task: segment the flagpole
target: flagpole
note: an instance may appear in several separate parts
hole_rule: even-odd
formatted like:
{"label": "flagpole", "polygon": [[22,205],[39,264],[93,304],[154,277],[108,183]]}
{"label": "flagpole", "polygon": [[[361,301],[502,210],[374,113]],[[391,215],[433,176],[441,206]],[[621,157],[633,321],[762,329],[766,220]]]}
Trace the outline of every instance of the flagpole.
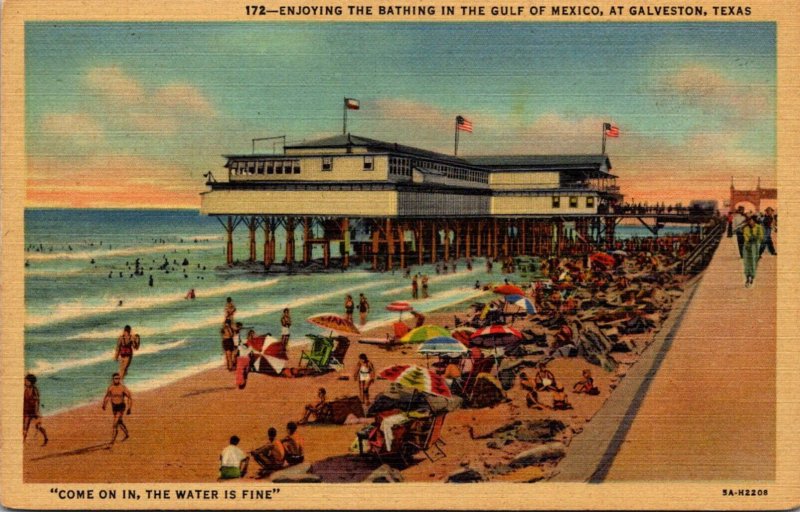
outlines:
{"label": "flagpole", "polygon": [[602,126],[602,141],[601,154],[605,156],[606,150],[606,129],[607,123],[603,123]]}
{"label": "flagpole", "polygon": [[346,135],[347,119],[347,98],[343,98],[343,135]]}
{"label": "flagpole", "polygon": [[454,156],[457,156],[459,138],[458,119],[459,118],[456,118],[455,123],[455,139]]}

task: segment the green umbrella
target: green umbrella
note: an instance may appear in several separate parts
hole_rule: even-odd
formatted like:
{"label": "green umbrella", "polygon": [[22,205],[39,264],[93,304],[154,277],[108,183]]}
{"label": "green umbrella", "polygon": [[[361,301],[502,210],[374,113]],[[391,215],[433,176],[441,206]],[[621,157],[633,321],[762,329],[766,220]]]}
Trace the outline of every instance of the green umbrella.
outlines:
{"label": "green umbrella", "polygon": [[438,336],[450,336],[449,331],[441,327],[434,325],[424,325],[412,330],[398,340],[403,343],[422,343]]}

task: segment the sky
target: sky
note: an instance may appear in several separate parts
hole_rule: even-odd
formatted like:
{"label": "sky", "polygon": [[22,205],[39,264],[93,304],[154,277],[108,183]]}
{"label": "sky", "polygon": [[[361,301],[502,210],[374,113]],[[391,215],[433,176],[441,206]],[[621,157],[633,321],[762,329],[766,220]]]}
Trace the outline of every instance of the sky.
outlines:
{"label": "sky", "polygon": [[[222,154],[250,153],[253,138],[285,135],[290,143],[341,133],[343,97],[360,99],[361,110],[349,112],[349,133],[452,154],[455,116],[462,115],[473,122],[474,132],[460,135],[459,155],[510,154],[600,154],[602,122],[616,123],[622,134],[607,142],[607,151],[626,200],[673,203],[705,198],[725,200],[733,176],[737,188],[753,188],[759,175],[763,186],[776,186],[776,35],[773,23],[589,23],[275,23],[26,23],[25,34],[27,207],[121,207],[198,208],[206,171],[224,177]],[[257,151],[272,151],[271,143],[257,143]]]}

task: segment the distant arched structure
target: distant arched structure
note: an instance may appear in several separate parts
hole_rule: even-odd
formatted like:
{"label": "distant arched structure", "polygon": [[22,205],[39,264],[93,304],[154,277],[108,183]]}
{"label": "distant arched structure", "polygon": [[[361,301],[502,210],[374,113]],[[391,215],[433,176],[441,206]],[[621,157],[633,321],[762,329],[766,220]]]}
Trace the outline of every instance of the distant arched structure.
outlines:
{"label": "distant arched structure", "polygon": [[760,177],[757,186],[754,190],[736,190],[732,180],[730,190],[731,194],[730,199],[730,208],[734,209],[736,204],[742,202],[747,202],[752,203],[757,211],[760,211],[761,201],[766,199],[773,200],[777,200],[777,189],[771,188],[761,188],[760,185]]}

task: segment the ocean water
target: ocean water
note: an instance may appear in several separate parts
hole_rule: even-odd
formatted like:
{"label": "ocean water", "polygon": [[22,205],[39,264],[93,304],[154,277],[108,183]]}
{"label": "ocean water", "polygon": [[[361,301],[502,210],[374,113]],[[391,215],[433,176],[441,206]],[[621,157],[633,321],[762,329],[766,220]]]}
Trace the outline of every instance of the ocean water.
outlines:
{"label": "ocean water", "polygon": [[[282,308],[290,307],[293,320],[292,343],[306,343],[305,334],[322,332],[304,319],[322,312],[343,313],[344,295],[364,293],[372,304],[368,328],[393,321],[397,315],[383,309],[390,301],[410,299],[410,283],[402,273],[374,273],[365,268],[354,268],[344,273],[280,275],[257,275],[220,269],[225,261],[224,230],[217,220],[189,210],[72,210],[30,209],[25,211],[25,367],[38,377],[45,415],[101,398],[118,364],[112,359],[116,338],[127,323],[142,337],[142,347],[135,355],[125,383],[135,391],[154,388],[223,364],[219,332],[226,297],[232,296],[237,307],[236,319],[260,333],[279,333]],[[431,298],[414,302],[419,311],[426,312],[478,296],[474,282],[502,281],[496,267],[494,276],[486,274],[482,259],[475,259],[473,272],[467,272],[462,261],[456,274],[436,276],[431,265],[415,266],[412,271],[430,275]],[[235,259],[247,260],[247,230],[240,226],[234,238]],[[646,229],[635,227],[620,227],[620,236],[648,235]],[[190,288],[196,289],[196,300],[183,299]],[[260,258],[263,239],[259,231],[258,250]],[[137,258],[144,275],[135,274]],[[278,245],[278,258],[282,258],[283,246]],[[313,256],[321,257],[319,246]]]}

